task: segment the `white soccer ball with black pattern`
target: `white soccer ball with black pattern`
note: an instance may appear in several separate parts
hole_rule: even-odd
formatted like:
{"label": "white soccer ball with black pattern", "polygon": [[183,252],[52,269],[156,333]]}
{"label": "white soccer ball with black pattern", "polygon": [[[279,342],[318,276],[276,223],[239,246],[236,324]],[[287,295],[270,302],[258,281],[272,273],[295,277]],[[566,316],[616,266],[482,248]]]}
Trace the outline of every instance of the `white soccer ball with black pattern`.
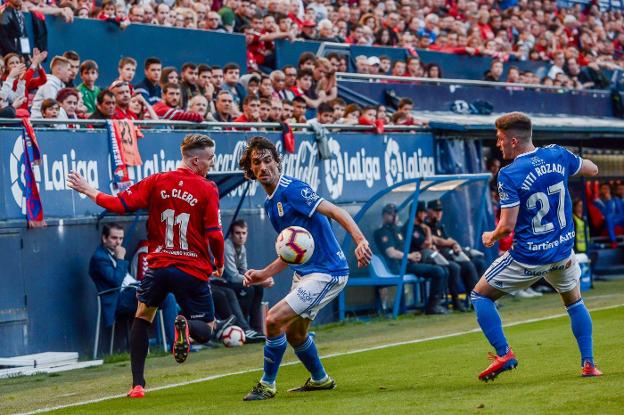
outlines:
{"label": "white soccer ball with black pattern", "polygon": [[281,259],[288,264],[299,265],[306,263],[310,258],[314,251],[314,240],[309,231],[302,227],[296,226],[290,226],[281,231],[275,243],[276,252]]}
{"label": "white soccer ball with black pattern", "polygon": [[236,326],[228,326],[224,331],[221,337],[223,344],[227,347],[237,347],[242,346],[245,342],[245,333],[240,327]]}

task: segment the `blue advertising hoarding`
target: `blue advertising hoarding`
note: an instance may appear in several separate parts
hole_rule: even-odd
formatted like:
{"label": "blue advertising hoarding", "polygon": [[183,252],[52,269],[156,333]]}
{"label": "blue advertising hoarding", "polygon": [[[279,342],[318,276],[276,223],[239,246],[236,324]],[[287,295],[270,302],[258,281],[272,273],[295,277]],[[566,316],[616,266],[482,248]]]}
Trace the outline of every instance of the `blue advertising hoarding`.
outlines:
{"label": "blue advertising hoarding", "polygon": [[[379,135],[355,133],[330,133],[328,144],[332,158],[321,161],[314,135],[310,133],[297,133],[295,154],[284,154],[282,166],[283,173],[304,180],[328,200],[339,203],[348,202],[363,202],[381,189],[404,179],[435,174],[433,137],[431,133],[392,133]],[[33,167],[46,217],[63,218],[92,216],[100,213],[101,209],[85,197],[69,190],[65,179],[70,170],[78,171],[95,187],[105,192],[113,193],[108,141],[105,130],[38,130],[37,135],[42,155],[41,165]],[[3,201],[0,211],[0,220],[23,219],[25,214],[22,130],[17,127],[0,130],[0,152],[2,161],[0,189]],[[151,174],[175,169],[180,161],[179,142],[190,131],[144,130],[145,137],[138,144],[143,164],[129,169],[129,175],[135,182]],[[214,171],[218,172],[237,171],[239,159],[244,149],[246,139],[259,133],[221,131],[208,133],[217,143]],[[250,187],[245,207],[261,206],[265,196],[255,182]],[[242,186],[221,200],[222,209],[235,208],[243,191]],[[278,150],[283,151],[280,133],[261,133],[277,144]]]}

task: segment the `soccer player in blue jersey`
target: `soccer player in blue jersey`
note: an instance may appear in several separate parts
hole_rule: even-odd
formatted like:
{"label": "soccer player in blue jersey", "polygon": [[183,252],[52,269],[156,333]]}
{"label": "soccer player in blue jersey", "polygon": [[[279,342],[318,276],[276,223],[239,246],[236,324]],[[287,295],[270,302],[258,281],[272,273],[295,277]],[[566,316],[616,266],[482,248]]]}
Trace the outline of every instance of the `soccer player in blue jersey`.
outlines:
{"label": "soccer player in blue jersey", "polygon": [[[284,353],[289,343],[310,374],[310,378],[303,385],[290,391],[302,392],[333,389],[336,383],[326,372],[320,360],[313,338],[308,335],[309,326],[321,308],[336,298],[347,282],[349,271],[346,259],[331,228],[328,218],[334,219],[351,235],[356,245],[355,256],[360,267],[368,265],[372,256],[372,252],[366,239],[349,214],[344,210],[323,199],[307,184],[295,178],[281,174],[281,160],[274,144],[264,137],[257,136],[250,139],[239,163],[247,178],[258,181],[268,194],[264,207],[273,226],[278,233],[289,226],[301,226],[310,232],[315,242],[315,251],[307,263],[291,267],[295,271],[290,293],[269,310],[266,321],[267,339],[264,349],[264,373],[259,383],[245,396],[244,401],[272,399],[276,393],[276,377]],[[261,270],[249,269],[245,275],[244,284],[262,284],[286,268],[288,264],[278,258]]]}
{"label": "soccer player in blue jersey", "polygon": [[495,230],[483,233],[482,240],[486,247],[491,247],[498,240],[514,231],[514,240],[512,249],[494,261],[481,278],[470,295],[476,312],[477,320],[485,336],[496,351],[496,355],[490,353],[492,362],[489,367],[479,374],[479,379],[485,381],[492,380],[502,372],[516,367],[518,362],[503,333],[501,320],[494,303],[499,297],[516,290],[528,288],[536,281],[543,277],[558,291],[570,317],[573,334],[576,338],[581,356],[582,377],[597,376],[603,374],[594,366],[592,338],[592,319],[581,297],[579,282],[581,272],[573,251],[575,237],[571,200],[568,190],[568,178],[573,175],[594,176],[598,174],[598,168],[592,161],[578,157],[560,146],[535,147],[532,141],[532,126],[530,118],[521,113],[513,112],[502,116],[496,120],[497,147],[501,150],[504,158],[514,160],[511,164],[501,169],[498,175],[498,190],[501,208],[500,220]]}

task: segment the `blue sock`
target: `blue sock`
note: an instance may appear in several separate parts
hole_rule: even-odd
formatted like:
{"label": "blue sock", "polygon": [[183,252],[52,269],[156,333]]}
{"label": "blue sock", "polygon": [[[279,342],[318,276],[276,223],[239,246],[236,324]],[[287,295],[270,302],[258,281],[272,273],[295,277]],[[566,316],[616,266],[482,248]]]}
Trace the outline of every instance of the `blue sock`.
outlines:
{"label": "blue sock", "polygon": [[502,356],[508,353],[510,349],[502,329],[502,323],[494,302],[494,301],[473,291],[471,293],[471,300],[476,312],[477,320],[484,334],[492,346],[495,348],[497,355]]}
{"label": "blue sock", "polygon": [[261,380],[263,383],[272,384],[275,382],[278,370],[282,360],[285,351],[287,347],[287,341],[285,333],[275,337],[267,338],[264,348],[264,373]]}
{"label": "blue sock", "polygon": [[312,337],[308,336],[304,343],[294,348],[296,354],[309,372],[310,372],[312,381],[322,381],[327,375],[319,357],[318,352]]}
{"label": "blue sock", "polygon": [[583,366],[585,361],[589,361],[593,366],[592,325],[592,321],[589,313],[582,299],[566,307],[566,309],[570,317],[572,330],[577,342],[581,355],[581,366]]}

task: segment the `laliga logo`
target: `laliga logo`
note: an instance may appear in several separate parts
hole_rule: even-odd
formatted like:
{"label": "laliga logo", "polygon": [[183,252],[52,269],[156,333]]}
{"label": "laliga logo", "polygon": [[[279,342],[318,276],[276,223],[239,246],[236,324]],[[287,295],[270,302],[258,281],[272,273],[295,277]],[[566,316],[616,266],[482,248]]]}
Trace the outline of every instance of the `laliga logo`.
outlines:
{"label": "laliga logo", "polygon": [[394,140],[390,138],[387,144],[384,156],[384,162],[386,174],[385,175],[386,182],[388,186],[392,186],[394,184],[403,180],[403,169],[400,151],[398,143]]}
{"label": "laliga logo", "polygon": [[341,154],[340,144],[335,139],[330,139],[328,142],[328,146],[331,152],[335,157],[333,158],[324,160],[325,178],[325,183],[332,199],[335,199],[341,196],[343,188],[344,178],[344,166]]}
{"label": "laliga logo", "polygon": [[[25,183],[24,173],[25,169],[23,157],[23,140],[21,134],[15,141],[10,157],[10,170],[11,190],[14,200],[23,213],[21,214],[26,214],[26,200],[24,195]],[[33,172],[37,183],[40,183],[40,172],[38,167],[34,167]]]}

